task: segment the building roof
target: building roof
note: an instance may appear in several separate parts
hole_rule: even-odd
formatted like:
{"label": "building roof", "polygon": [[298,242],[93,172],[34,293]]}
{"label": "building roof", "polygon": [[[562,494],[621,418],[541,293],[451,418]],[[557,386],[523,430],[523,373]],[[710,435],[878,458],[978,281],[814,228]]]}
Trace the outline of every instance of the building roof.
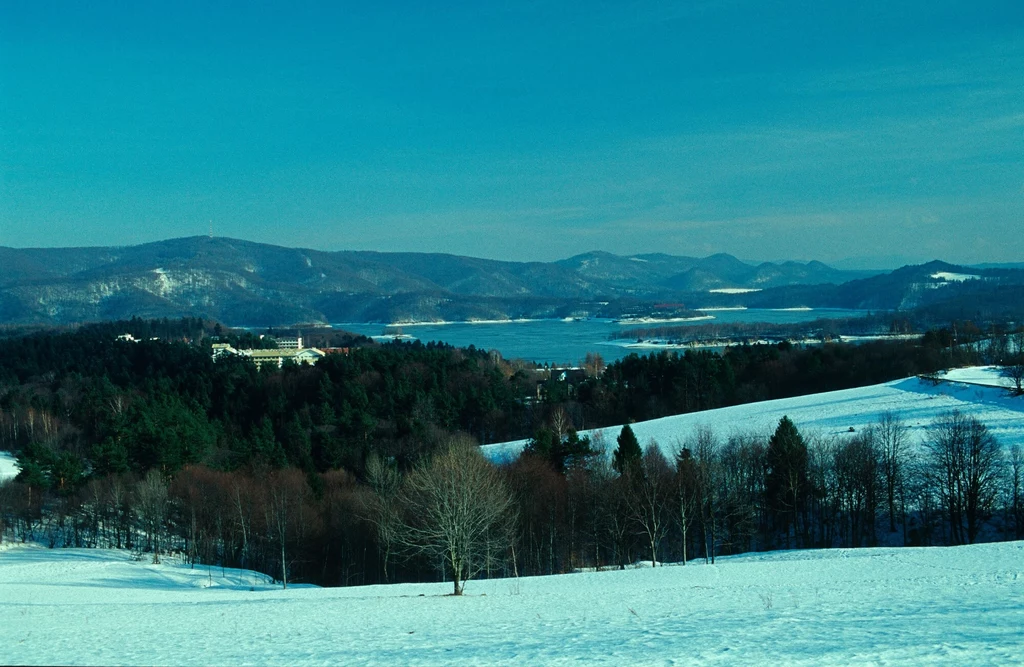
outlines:
{"label": "building roof", "polygon": [[304,348],[300,349],[268,349],[242,350],[241,352],[246,355],[256,359],[290,358],[300,356],[308,357],[313,356],[318,357],[325,356],[323,352],[315,348]]}

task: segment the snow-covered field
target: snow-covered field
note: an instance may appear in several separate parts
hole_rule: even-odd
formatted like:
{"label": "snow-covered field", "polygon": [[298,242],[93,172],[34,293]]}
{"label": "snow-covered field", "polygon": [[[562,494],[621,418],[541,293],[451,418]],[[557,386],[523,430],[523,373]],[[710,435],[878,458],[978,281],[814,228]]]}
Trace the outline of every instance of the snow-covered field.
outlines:
{"label": "snow-covered field", "polygon": [[[920,442],[928,436],[928,426],[940,415],[955,409],[980,419],[1005,447],[1015,443],[1024,447],[1024,397],[1013,397],[1003,388],[1005,381],[996,367],[976,367],[949,371],[940,382],[913,378],[859,388],[742,405],[636,423],[631,426],[643,446],[653,438],[668,456],[673,456],[698,425],[710,425],[721,437],[747,433],[771,434],[783,415],[789,416],[802,432],[826,435],[848,434],[851,427],[856,431],[876,422],[883,411],[890,410],[899,413],[910,428],[911,438]],[[525,444],[526,440],[484,446],[484,451],[493,460],[502,460],[515,457]],[[583,432],[592,436],[600,432],[607,449],[614,449],[620,426]]]}
{"label": "snow-covered field", "polygon": [[950,548],[842,550],[774,553],[721,559],[715,566],[701,564],[468,583],[465,598],[449,597],[447,583],[331,589],[254,587],[251,573],[138,562],[121,552],[13,547],[0,553],[0,662],[7,664],[212,664],[547,665],[570,664],[649,665],[714,664],[1019,664],[1024,647],[1024,542]]}
{"label": "snow-covered field", "polygon": [[1013,385],[1012,380],[1003,374],[1001,368],[996,366],[984,366],[953,369],[941,373],[937,376],[946,381],[982,385],[1011,389]]}
{"label": "snow-covered field", "polygon": [[16,476],[19,471],[14,456],[7,452],[0,451],[0,482],[10,479]]}

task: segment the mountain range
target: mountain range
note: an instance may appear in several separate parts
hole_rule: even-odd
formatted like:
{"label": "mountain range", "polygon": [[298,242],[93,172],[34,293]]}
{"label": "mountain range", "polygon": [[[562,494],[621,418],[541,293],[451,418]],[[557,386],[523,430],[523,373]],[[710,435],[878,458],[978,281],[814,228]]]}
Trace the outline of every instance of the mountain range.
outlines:
{"label": "mountain range", "polygon": [[510,262],[442,254],[347,251],[330,252],[277,246],[225,238],[191,237],[126,247],[32,249],[0,248],[0,324],[58,324],[142,317],[204,316],[235,326],[282,326],[301,323],[444,321],[533,317],[613,317],[649,314],[670,305],[678,311],[712,307],[829,307],[879,309],[911,308],[941,301],[950,296],[1024,282],[1022,269],[973,269],[936,262],[886,273],[838,270],[816,261],[749,264],[724,253],[702,258],[652,254],[625,256],[596,251],[553,262]]}

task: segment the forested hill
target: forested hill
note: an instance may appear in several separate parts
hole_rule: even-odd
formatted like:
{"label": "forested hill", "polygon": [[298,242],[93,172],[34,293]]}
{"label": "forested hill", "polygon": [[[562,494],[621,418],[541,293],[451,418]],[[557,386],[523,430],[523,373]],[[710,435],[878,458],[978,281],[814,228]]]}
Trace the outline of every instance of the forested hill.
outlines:
{"label": "forested hill", "polygon": [[[875,343],[856,346],[833,344],[804,349],[788,345],[734,347],[723,355],[707,352],[628,357],[603,369],[597,360],[586,375],[568,381],[529,364],[507,361],[487,351],[421,343],[357,347],[321,360],[317,365],[258,371],[247,359],[227,357],[214,363],[210,356],[212,324],[188,319],[176,323],[135,321],[89,326],[62,333],[40,333],[0,340],[0,448],[19,452],[43,466],[68,465],[73,475],[45,474],[48,484],[112,472],[145,471],[156,466],[168,472],[197,462],[228,470],[251,465],[294,466],[313,472],[343,467],[358,473],[370,451],[410,465],[447,433],[466,432],[483,443],[526,437],[548,422],[554,412],[564,412],[575,428],[588,428],[748,402],[864,385],[934,370],[950,360],[949,336],[929,334],[923,342]],[[117,340],[125,332],[133,332],[139,343]]]}
{"label": "forested hill", "polygon": [[224,238],[191,237],[122,248],[28,249],[0,248],[0,324],[53,324],[126,318],[200,316],[239,326],[270,326],[317,322],[382,322],[584,316],[615,316],[667,302],[698,306],[687,295],[708,297],[712,288],[763,289],[796,284],[837,284],[866,274],[836,270],[818,262],[745,263],[725,254],[701,259],[663,255],[618,256],[607,253],[589,253],[558,262],[506,262],[441,254],[356,252],[328,252],[274,246]]}
{"label": "forested hill", "polygon": [[938,323],[953,318],[984,321],[994,317],[1024,318],[1024,270],[1009,268],[972,269],[938,262],[906,267],[890,273],[841,271],[813,261],[748,264],[724,253],[703,258],[653,254],[622,256],[596,251],[555,262],[508,262],[440,254],[357,252],[328,252],[275,246],[223,238],[193,237],[120,248],[34,249],[0,248],[0,325],[53,325],[144,317],[204,317],[237,326],[287,326],[301,323],[450,321],[533,318],[652,316],[685,316],[695,309],[715,307],[830,307],[879,310],[926,308]]}

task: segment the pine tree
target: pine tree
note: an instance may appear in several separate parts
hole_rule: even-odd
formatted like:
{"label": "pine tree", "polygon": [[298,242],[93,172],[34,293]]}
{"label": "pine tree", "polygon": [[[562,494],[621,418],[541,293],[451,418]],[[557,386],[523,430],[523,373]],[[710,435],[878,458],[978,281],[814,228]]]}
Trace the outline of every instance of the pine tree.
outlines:
{"label": "pine tree", "polygon": [[766,467],[765,490],[769,508],[773,512],[777,527],[785,531],[787,546],[789,541],[790,527],[795,529],[800,511],[803,507],[808,487],[808,452],[806,444],[795,425],[787,416],[783,416],[775,432],[769,441],[766,453]]}
{"label": "pine tree", "polygon": [[638,441],[633,431],[627,423],[623,427],[617,439],[617,447],[613,455],[613,466],[618,473],[623,474],[637,465],[640,461],[643,455]]}
{"label": "pine tree", "polygon": [[543,426],[537,432],[533,438],[528,441],[524,449],[524,453],[540,457],[550,462],[554,469],[563,475],[570,468],[584,464],[587,458],[595,453],[590,446],[590,438],[586,436],[580,437],[576,431],[570,428],[566,434],[560,438],[556,432]]}

